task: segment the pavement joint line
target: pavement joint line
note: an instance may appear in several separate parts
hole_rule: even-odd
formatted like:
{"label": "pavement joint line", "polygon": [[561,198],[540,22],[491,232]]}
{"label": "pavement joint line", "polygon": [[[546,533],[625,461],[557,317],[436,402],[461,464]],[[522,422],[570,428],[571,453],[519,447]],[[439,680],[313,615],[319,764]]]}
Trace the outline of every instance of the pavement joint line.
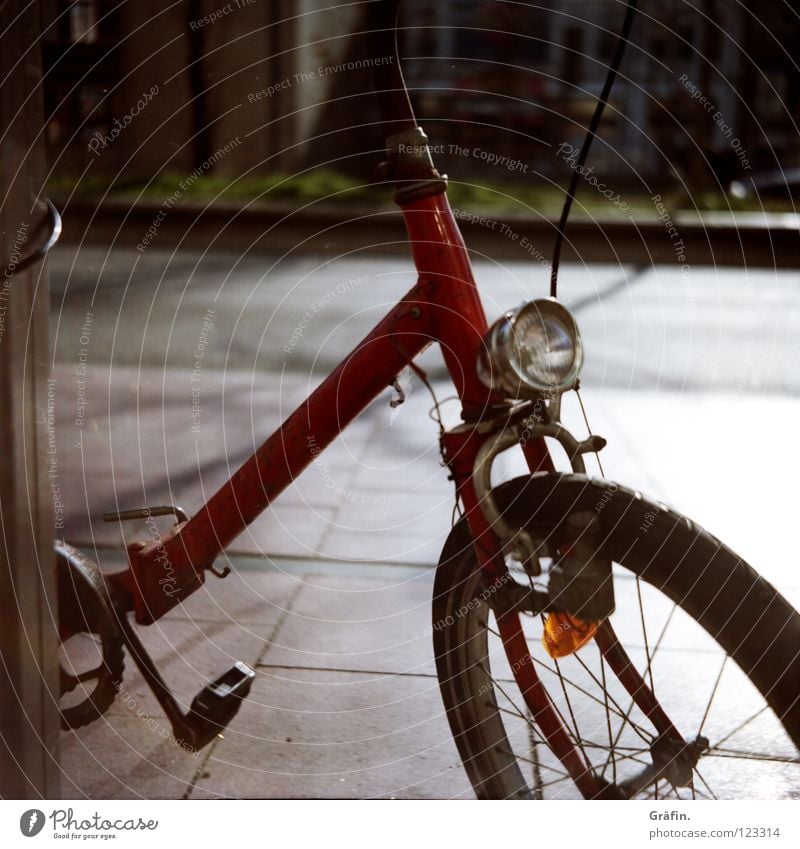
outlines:
{"label": "pavement joint line", "polygon": [[276,669],[304,671],[316,671],[335,674],[348,674],[383,677],[387,678],[396,677],[403,677],[433,679],[439,678],[436,673],[412,672],[396,672],[376,670],[366,670],[337,667],[307,666],[309,665],[297,666],[282,664],[256,663],[256,669]]}
{"label": "pavement joint line", "polygon": [[[390,561],[386,560],[362,561],[351,561],[338,558],[319,557],[315,558],[304,555],[280,554],[281,555],[257,554],[246,552],[238,553],[234,550],[225,550],[221,556],[226,556],[233,568],[240,571],[259,571],[279,573],[289,572],[294,573],[301,569],[305,574],[309,569],[320,568],[327,570],[318,573],[320,577],[327,576],[334,567],[341,574],[348,576],[345,570],[354,569],[358,571],[379,568],[402,569],[428,575],[436,568],[436,564],[424,565],[411,561]],[[71,544],[78,548],[96,552],[99,557],[116,558],[127,563],[126,551],[118,546],[99,543],[95,544],[89,541],[71,540]],[[117,564],[108,564],[114,569]]]}
{"label": "pavement joint line", "polygon": [[[328,542],[332,534],[342,526],[339,520],[343,512],[348,508],[347,500],[340,500],[334,508],[330,521],[326,525],[318,542],[318,546],[321,551]],[[359,469],[358,462],[349,463],[344,472],[344,492],[352,492],[352,486],[357,476]],[[372,422],[371,427],[368,428],[364,444],[365,450],[370,444],[373,433],[378,429],[379,424],[377,420]],[[339,435],[340,437],[344,432],[344,428]],[[311,466],[315,465],[312,460]]]}
{"label": "pavement joint line", "polygon": [[[384,677],[439,678],[436,673],[402,671],[400,672],[386,670],[364,669],[341,667],[330,667],[311,665],[299,665],[257,662],[256,669],[265,669],[311,671],[335,674],[347,674]],[[711,650],[695,649],[678,646],[676,647],[662,647],[665,654],[675,653],[699,655],[718,655],[717,651]],[[625,648],[632,650],[644,650],[644,645],[626,643]],[[497,681],[513,684],[516,679],[497,677]]]}
{"label": "pavement joint line", "polygon": [[[260,652],[252,664],[257,668],[274,640],[298,597],[304,585],[300,582],[293,591],[280,617],[266,638]],[[219,743],[223,739],[222,735],[217,735],[206,749],[201,762],[195,771],[181,799],[188,800],[196,789],[198,781],[208,772],[210,777],[210,772],[207,768],[212,755]]]}

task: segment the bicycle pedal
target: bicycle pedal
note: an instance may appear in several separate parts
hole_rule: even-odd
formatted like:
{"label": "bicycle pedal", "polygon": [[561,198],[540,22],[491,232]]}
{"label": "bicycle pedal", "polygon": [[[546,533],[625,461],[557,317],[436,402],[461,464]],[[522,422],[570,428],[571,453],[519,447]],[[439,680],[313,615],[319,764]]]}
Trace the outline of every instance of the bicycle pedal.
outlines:
{"label": "bicycle pedal", "polygon": [[249,694],[255,675],[255,671],[242,662],[237,661],[234,666],[209,684],[194,698],[189,712],[185,718],[184,723],[192,733],[193,739],[185,742],[194,750],[202,749],[224,730],[237,713],[244,699]]}

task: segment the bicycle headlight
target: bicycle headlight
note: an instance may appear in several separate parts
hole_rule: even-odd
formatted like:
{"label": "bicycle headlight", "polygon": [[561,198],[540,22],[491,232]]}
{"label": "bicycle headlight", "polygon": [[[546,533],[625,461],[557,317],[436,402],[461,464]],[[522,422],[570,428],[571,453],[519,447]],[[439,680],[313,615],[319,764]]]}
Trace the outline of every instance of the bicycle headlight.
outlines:
{"label": "bicycle headlight", "polygon": [[554,299],[542,299],[525,303],[501,317],[489,330],[478,361],[478,376],[485,385],[507,398],[525,398],[545,396],[562,393],[575,385],[583,360],[582,343],[576,322],[569,311]]}

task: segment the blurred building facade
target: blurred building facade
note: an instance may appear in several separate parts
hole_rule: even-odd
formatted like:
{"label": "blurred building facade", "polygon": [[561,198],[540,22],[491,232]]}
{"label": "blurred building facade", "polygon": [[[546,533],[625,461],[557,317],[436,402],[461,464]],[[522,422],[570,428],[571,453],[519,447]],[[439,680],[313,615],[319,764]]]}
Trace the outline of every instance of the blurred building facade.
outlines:
{"label": "blurred building facade", "polygon": [[328,76],[310,84],[300,76],[320,66],[336,65],[344,54],[357,18],[356,13],[329,9],[328,4],[306,0],[181,0],[170,5],[154,0],[42,0],[46,19],[44,43],[49,152],[58,168],[82,175],[85,169],[133,180],[144,180],[163,170],[185,172],[201,167],[233,141],[234,145],[207,170],[236,177],[253,169],[274,170],[298,167],[304,158],[303,142],[315,131],[314,103],[327,101],[334,77]]}
{"label": "blurred building facade", "polygon": [[[697,187],[716,175],[723,181],[742,171],[800,165],[800,148],[796,121],[800,113],[800,78],[792,47],[800,36],[800,18],[782,4],[728,3],[723,0],[670,0],[641,5],[592,157],[596,170],[623,180],[644,179],[657,182],[671,172]],[[625,0],[541,0],[531,4],[475,3],[465,0],[434,4],[419,0],[406,0],[407,18],[412,24],[405,37],[407,77],[424,114],[460,121],[459,133],[485,147],[502,143],[510,161],[523,160],[548,179],[562,171],[544,150],[533,163],[530,138],[542,140],[556,152],[563,143],[579,147],[603,85],[625,11]]]}
{"label": "blurred building facade", "polygon": [[[364,152],[380,146],[379,137],[369,130],[376,116],[358,33],[363,9],[312,0],[187,0],[169,5],[152,0],[45,0],[45,84],[50,159],[58,170],[141,182],[163,171],[212,173],[228,177],[325,165],[365,175]],[[642,7],[592,158],[595,169],[623,183],[683,180],[696,187],[748,171],[800,164],[796,118],[800,111],[800,76],[788,46],[800,41],[800,22],[782,4],[728,3],[723,0],[669,1]],[[406,0],[400,41],[406,75],[417,109],[429,134],[444,146],[437,161],[454,174],[514,178],[496,167],[500,159],[533,179],[564,182],[564,145],[578,147],[600,91],[625,8],[621,0],[541,0],[537,3]],[[462,150],[488,152],[464,156]]]}

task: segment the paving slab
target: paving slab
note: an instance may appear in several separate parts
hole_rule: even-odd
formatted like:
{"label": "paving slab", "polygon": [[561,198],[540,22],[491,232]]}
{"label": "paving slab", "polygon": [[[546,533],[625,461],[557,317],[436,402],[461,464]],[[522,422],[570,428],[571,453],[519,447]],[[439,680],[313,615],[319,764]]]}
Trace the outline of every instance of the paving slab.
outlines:
{"label": "paving slab", "polygon": [[190,788],[193,779],[202,763],[202,754],[189,752],[172,742],[170,726],[162,716],[139,716],[134,708],[128,715],[112,714],[77,732],[64,732],[60,742],[60,757],[62,792],[63,798],[117,799],[170,799],[183,798]]}
{"label": "paving slab", "polygon": [[[431,396],[417,378],[403,376],[405,403],[391,408],[392,388],[387,390],[226,552],[235,573],[206,587],[142,635],[183,704],[236,658],[256,666],[254,692],[224,736],[196,758],[168,741],[169,728],[139,675],[127,675],[124,693],[102,720],[62,738],[65,784],[76,797],[343,797],[459,798],[472,796],[448,730],[434,673],[429,610],[434,565],[451,524],[454,492],[439,459]],[[286,259],[220,254],[105,252],[85,248],[53,251],[57,463],[63,491],[68,492],[63,532],[110,569],[123,565],[125,543],[148,536],[143,524],[106,525],[102,511],[172,501],[193,513],[365,333],[384,308],[414,282],[409,263],[395,259],[310,257]],[[676,270],[567,265],[561,273],[562,297],[576,309],[588,353],[581,394],[592,430],[610,440],[600,459],[586,458],[590,474],[606,476],[684,511],[745,557],[793,602],[800,605],[800,563],[795,545],[794,440],[800,426],[799,292],[796,275],[756,270],[694,270],[688,282]],[[693,729],[721,662],[718,652],[703,647],[695,626],[662,599],[646,596],[650,637],[670,621],[653,668],[681,685],[663,693],[676,717]],[[720,756],[707,771],[722,794],[784,799],[798,794],[797,763],[735,762]],[[764,717],[736,732],[732,707],[747,708],[747,684],[726,668],[708,722],[739,747],[780,746],[780,736]],[[525,264],[480,262],[477,268],[490,318],[546,287]],[[621,577],[616,627],[625,645],[641,662],[645,647],[632,580]],[[435,350],[421,357],[449,427],[459,413]],[[564,400],[564,421],[580,437],[588,431],[576,396]],[[520,453],[509,452],[498,464],[498,479],[525,472]],[[512,676],[501,646],[491,645],[491,664],[501,683]],[[580,716],[603,732],[596,703],[587,702]],[[576,684],[592,680],[585,668],[565,662]],[[510,729],[530,749],[527,722]],[[90,343],[79,341],[91,313]],[[553,794],[566,799],[569,789],[553,784]],[[525,623],[535,642],[540,624]]]}
{"label": "paving slab", "polygon": [[242,709],[242,721],[213,748],[205,762],[203,775],[195,784],[191,798],[455,798],[472,796],[447,725],[435,677],[419,675],[376,676],[362,673],[293,670],[288,678],[273,670],[264,670],[254,686],[254,693]]}
{"label": "paving slab", "polygon": [[396,580],[391,569],[377,568],[375,577],[354,577],[347,574],[340,575],[307,573],[289,614],[284,619],[262,658],[262,662],[270,665],[371,671],[383,675],[421,673],[434,676],[430,604],[434,577],[430,570],[421,570],[412,579]]}

